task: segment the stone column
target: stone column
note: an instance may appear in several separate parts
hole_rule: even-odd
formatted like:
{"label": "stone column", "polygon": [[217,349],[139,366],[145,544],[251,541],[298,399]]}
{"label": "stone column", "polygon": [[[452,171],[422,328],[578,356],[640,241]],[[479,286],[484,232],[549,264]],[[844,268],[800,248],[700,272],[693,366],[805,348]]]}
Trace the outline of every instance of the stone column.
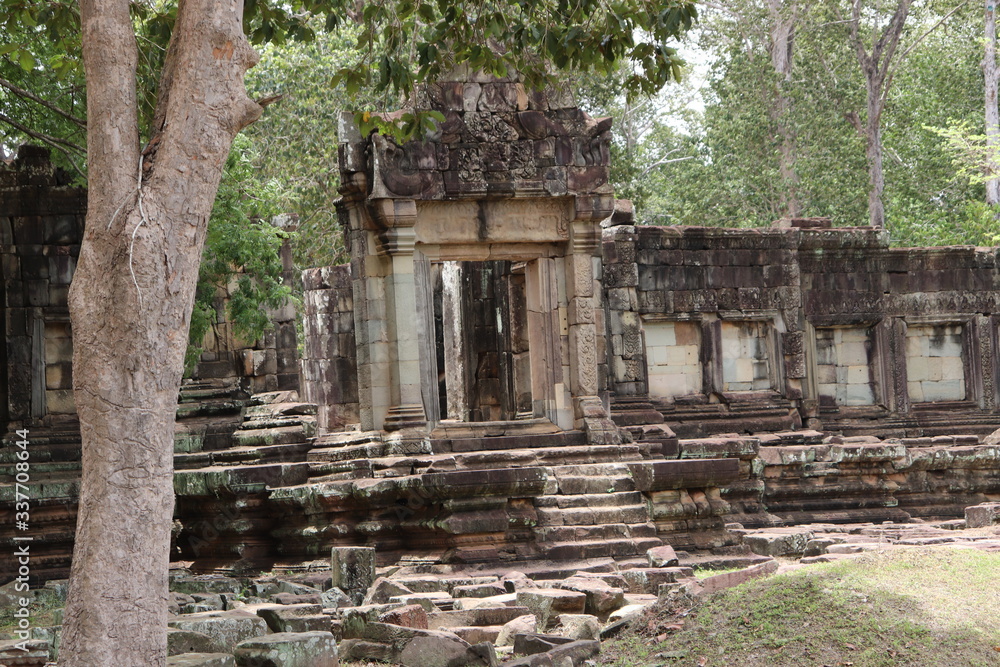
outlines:
{"label": "stone column", "polygon": [[597,288],[595,284],[595,266],[601,261],[599,255],[599,230],[594,221],[588,217],[572,222],[568,256],[565,258],[568,337],[570,366],[569,377],[574,413],[574,427],[585,430],[591,444],[616,444],[621,442],[621,436],[609,417],[607,410],[599,395],[598,368],[598,335],[595,317]]}
{"label": "stone column", "polygon": [[426,426],[427,420],[423,404],[420,353],[420,330],[425,321],[418,300],[426,305],[422,290],[417,290],[415,251],[415,233],[412,226],[400,226],[401,218],[397,217],[397,225],[386,231],[384,249],[390,258],[390,272],[386,279],[386,290],[391,378],[390,404],[385,407],[382,429],[391,430]]}
{"label": "stone column", "polygon": [[555,260],[548,258],[540,258],[529,263],[526,268],[526,304],[530,340],[529,353],[531,372],[531,388],[534,417],[544,417],[563,429],[573,429],[573,412],[568,400],[570,395],[563,372],[561,347],[560,342],[563,334],[560,330],[558,287]]}
{"label": "stone column", "polygon": [[463,279],[463,270],[460,262],[449,261],[442,264],[443,302],[443,323],[445,379],[447,390],[447,415],[449,419],[467,421],[469,414],[469,402],[467,394],[467,385],[468,381],[466,361],[467,353],[462,291]]}

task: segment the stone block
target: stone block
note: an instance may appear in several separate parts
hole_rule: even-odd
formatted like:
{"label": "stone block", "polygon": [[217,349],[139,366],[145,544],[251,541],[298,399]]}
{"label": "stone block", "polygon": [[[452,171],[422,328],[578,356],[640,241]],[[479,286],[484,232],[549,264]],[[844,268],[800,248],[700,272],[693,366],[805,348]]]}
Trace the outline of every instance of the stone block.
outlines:
{"label": "stone block", "polygon": [[295,604],[260,608],[256,610],[257,615],[264,619],[271,630],[276,633],[324,631],[329,632],[331,628],[331,617],[323,615],[321,605],[307,604]]}
{"label": "stone block", "polygon": [[1000,524],[1000,503],[986,503],[968,507],[965,510],[966,528],[982,528]]}
{"label": "stone block", "polygon": [[168,656],[172,656],[187,653],[209,653],[213,652],[215,644],[212,638],[206,634],[199,632],[187,630],[175,629],[168,629],[167,637]]}
{"label": "stone block", "polygon": [[587,600],[587,594],[578,591],[549,588],[539,588],[537,589],[521,590],[516,593],[517,604],[525,607],[538,619],[538,627],[543,629],[561,613],[581,614],[585,611]]}
{"label": "stone block", "polygon": [[398,626],[422,629],[428,629],[429,625],[427,612],[422,605],[415,604],[398,607],[381,614],[378,618],[379,622]]}
{"label": "stone block", "polygon": [[375,580],[375,549],[371,547],[333,547],[331,553],[331,586],[338,588],[350,595],[359,592],[365,592],[372,586]]}
{"label": "stone block", "polygon": [[624,589],[612,586],[600,579],[588,577],[581,577],[575,576],[558,583],[556,588],[578,592],[586,594],[585,613],[597,616],[605,616],[616,609],[624,605]]}
{"label": "stone block", "polygon": [[601,622],[597,616],[585,614],[584,615],[562,614],[557,617],[557,627],[552,631],[556,634],[576,640],[599,640],[601,632]]}
{"label": "stone block", "polygon": [[666,545],[658,547],[654,547],[646,551],[646,556],[650,567],[673,567],[679,564],[678,558],[673,548],[669,545]]}
{"label": "stone block", "polygon": [[288,633],[284,632],[245,640],[239,643],[234,652],[236,664],[242,667],[339,667],[337,644],[331,632],[306,632]]}
{"label": "stone block", "polygon": [[212,638],[216,652],[228,652],[243,640],[263,635],[268,632],[267,622],[255,614],[237,609],[228,611],[211,611],[184,615],[168,622],[168,627],[176,629],[202,633]]}
{"label": "stone block", "polygon": [[536,617],[532,614],[527,614],[511,620],[503,625],[494,643],[497,646],[513,646],[516,636],[531,633],[536,633],[538,624]]}

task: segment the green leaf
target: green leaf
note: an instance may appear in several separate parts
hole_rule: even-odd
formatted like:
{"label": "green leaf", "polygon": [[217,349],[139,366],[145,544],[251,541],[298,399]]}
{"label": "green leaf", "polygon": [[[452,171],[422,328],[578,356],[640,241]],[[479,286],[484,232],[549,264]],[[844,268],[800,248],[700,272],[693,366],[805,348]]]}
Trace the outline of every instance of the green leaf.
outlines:
{"label": "green leaf", "polygon": [[26,72],[31,71],[36,67],[36,61],[33,55],[28,51],[24,49],[21,49],[18,55],[18,62],[21,68]]}

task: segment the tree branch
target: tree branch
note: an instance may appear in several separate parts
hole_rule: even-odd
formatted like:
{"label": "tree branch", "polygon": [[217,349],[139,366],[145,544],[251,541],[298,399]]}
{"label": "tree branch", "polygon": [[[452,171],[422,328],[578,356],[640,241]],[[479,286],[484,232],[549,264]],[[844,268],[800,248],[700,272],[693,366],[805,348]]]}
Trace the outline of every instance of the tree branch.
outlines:
{"label": "tree branch", "polygon": [[[886,80],[885,91],[888,91],[891,82],[900,65],[913,50],[930,34],[944,23],[949,18],[959,10],[968,4],[969,0],[964,0],[960,4],[955,7],[944,16],[936,23],[919,37],[900,55],[886,75]],[[883,102],[885,98],[885,94],[883,94]]]}
{"label": "tree branch", "polygon": [[4,114],[0,113],[0,121],[7,124],[32,137],[53,145],[61,145],[75,150],[82,154],[86,154],[85,148],[73,142],[32,130],[8,117]]}
{"label": "tree branch", "polygon": [[86,128],[86,121],[75,116],[55,105],[37,96],[26,90],[22,89],[8,81],[0,77],[0,85],[17,95],[35,102],[74,123],[82,128]]}
{"label": "tree branch", "polygon": [[71,148],[82,154],[86,153],[85,149],[77,144],[42,133],[34,131],[18,123],[0,112],[0,121],[13,127],[29,136],[44,142],[63,153],[74,169],[86,180],[86,175],[73,158],[67,148]]}

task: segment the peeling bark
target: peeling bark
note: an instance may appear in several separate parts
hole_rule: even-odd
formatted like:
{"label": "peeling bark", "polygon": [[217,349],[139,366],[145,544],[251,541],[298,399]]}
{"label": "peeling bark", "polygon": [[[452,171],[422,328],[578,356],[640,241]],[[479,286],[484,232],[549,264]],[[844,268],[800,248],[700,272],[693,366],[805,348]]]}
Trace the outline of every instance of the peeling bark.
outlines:
{"label": "peeling bark", "polygon": [[173,502],[173,427],[189,323],[206,228],[225,160],[235,134],[259,116],[261,108],[246,96],[242,75],[258,60],[241,31],[241,0],[181,0],[167,59],[156,116],[162,131],[154,150],[140,150],[135,83],[136,45],[127,0],[80,0],[88,100],[89,198],[85,232],[70,294],[70,310],[74,336],[74,391],[83,442],[80,505],[59,664],[68,667],[107,665],[166,665],[167,574]]}

